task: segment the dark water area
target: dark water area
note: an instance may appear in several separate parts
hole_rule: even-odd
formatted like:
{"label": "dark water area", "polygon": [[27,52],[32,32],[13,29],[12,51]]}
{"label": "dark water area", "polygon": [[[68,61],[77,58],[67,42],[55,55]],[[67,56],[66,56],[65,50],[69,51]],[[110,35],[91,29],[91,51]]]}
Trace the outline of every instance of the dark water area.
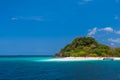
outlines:
{"label": "dark water area", "polygon": [[52,57],[26,57],[21,57],[17,58],[15,57],[9,58],[4,57],[0,58],[0,80],[120,80],[120,61],[81,61],[57,62],[48,62],[42,60],[49,59]]}

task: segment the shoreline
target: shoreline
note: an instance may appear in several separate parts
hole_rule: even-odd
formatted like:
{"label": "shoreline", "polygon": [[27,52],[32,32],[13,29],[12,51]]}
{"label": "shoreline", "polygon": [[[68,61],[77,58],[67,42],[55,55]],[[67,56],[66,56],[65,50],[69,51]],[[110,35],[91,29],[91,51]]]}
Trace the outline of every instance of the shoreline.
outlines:
{"label": "shoreline", "polygon": [[59,58],[54,58],[46,60],[44,61],[86,61],[99,60],[103,60],[107,58],[109,61],[109,59],[112,60],[120,60],[120,57],[61,57]]}

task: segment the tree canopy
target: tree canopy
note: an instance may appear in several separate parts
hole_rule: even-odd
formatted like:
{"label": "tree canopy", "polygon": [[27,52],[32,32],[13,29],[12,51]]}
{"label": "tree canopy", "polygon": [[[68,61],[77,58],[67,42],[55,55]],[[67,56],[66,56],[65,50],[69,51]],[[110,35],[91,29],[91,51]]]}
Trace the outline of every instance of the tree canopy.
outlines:
{"label": "tree canopy", "polygon": [[68,57],[117,57],[115,56],[120,57],[120,48],[113,48],[107,45],[98,43],[99,42],[92,37],[77,37],[79,38],[74,39],[71,43],[67,45],[62,49],[61,49],[59,53],[55,54],[55,56]]}

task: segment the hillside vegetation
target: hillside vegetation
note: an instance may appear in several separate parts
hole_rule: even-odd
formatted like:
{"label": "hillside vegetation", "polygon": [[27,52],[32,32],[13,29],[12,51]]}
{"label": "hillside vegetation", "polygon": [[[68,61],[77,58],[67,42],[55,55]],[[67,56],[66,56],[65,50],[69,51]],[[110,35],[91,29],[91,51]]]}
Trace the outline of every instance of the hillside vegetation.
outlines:
{"label": "hillside vegetation", "polygon": [[89,37],[77,37],[79,38],[74,39],[71,43],[67,45],[62,49],[61,48],[60,52],[55,54],[55,56],[66,57],[120,57],[120,48],[113,48],[104,44],[97,43],[99,42],[94,39],[95,38]]}

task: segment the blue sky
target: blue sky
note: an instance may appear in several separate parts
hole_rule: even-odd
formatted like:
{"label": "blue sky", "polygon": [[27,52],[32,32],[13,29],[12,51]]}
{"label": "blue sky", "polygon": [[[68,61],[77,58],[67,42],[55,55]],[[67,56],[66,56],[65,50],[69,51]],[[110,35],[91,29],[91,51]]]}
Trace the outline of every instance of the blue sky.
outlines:
{"label": "blue sky", "polygon": [[119,46],[120,44],[120,1],[118,0],[0,0],[0,55],[40,55],[45,54],[45,55],[49,54],[53,54],[57,52],[63,47],[67,44],[71,42],[75,37],[82,36],[92,36],[96,38],[99,42],[104,43],[111,46]]}

